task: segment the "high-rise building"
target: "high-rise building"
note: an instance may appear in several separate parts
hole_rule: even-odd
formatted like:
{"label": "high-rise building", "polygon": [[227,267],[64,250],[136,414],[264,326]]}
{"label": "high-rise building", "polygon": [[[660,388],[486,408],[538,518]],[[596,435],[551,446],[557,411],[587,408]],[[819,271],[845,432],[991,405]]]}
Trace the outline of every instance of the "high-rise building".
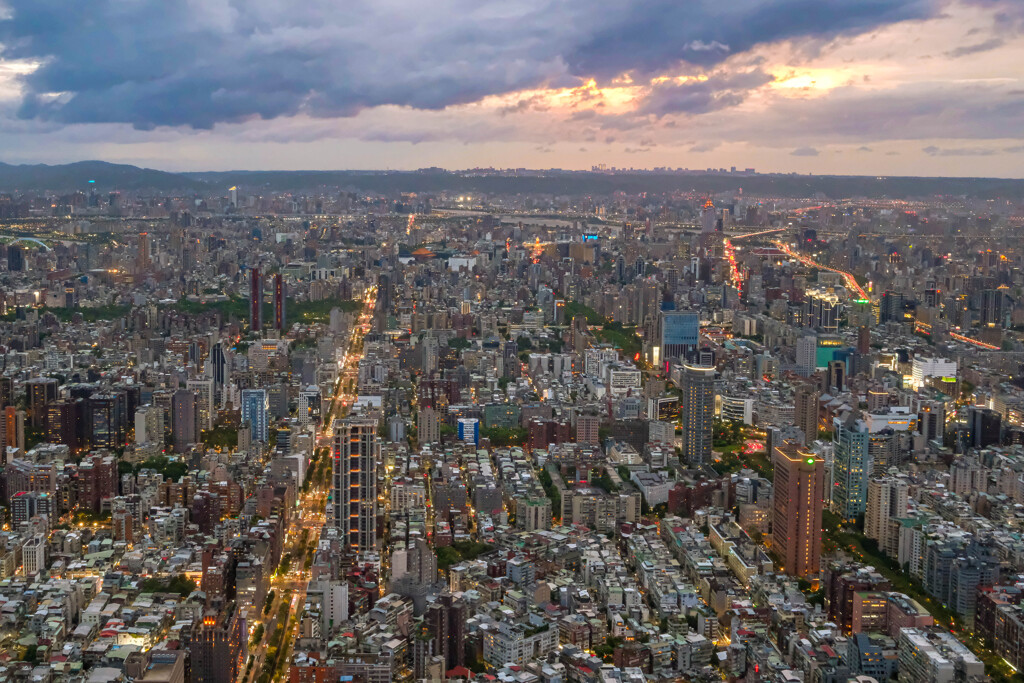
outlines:
{"label": "high-rise building", "polygon": [[681,386],[680,413],[682,432],[682,461],[688,464],[699,465],[710,462],[712,453],[714,405],[715,399],[714,385],[715,371],[714,367],[684,365]]}
{"label": "high-rise building", "polygon": [[862,325],[858,328],[857,349],[857,353],[863,355],[869,355],[871,351],[870,344],[870,330],[866,325]]}
{"label": "high-rise building", "polygon": [[0,457],[5,465],[7,461],[6,448],[14,448],[25,451],[25,421],[26,415],[25,411],[19,410],[14,406],[8,406],[4,408],[3,416],[4,420],[3,428],[4,434],[4,452],[0,453]]}
{"label": "high-rise building", "polygon": [[243,618],[233,602],[222,610],[209,610],[205,613],[199,626],[196,630],[188,649],[191,656],[191,683],[236,683],[244,658],[245,635],[243,629]]}
{"label": "high-rise building", "polygon": [[804,435],[805,445],[809,445],[817,438],[819,419],[819,394],[812,385],[804,384],[796,389],[794,402],[795,406],[794,417],[796,426],[800,428]]}
{"label": "high-rise building", "polygon": [[786,441],[773,449],[774,486],[772,544],[773,549],[782,562],[782,570],[789,575],[815,578],[820,570],[822,516],[824,493],[824,460],[816,454],[801,447],[795,442]]}
{"label": "high-rise building", "polygon": [[14,387],[13,378],[9,376],[0,376],[0,409],[1,409],[14,404]]}
{"label": "high-rise building", "polygon": [[207,431],[213,428],[216,411],[214,400],[214,383],[212,379],[193,379],[187,381],[187,388],[196,393],[197,407],[197,437],[199,431]]}
{"label": "high-rise building", "polygon": [[30,423],[33,428],[41,429],[45,427],[47,416],[47,405],[57,399],[58,380],[48,377],[37,377],[29,380],[27,388]]}
{"label": "high-rise building", "polygon": [[263,287],[260,270],[257,266],[250,269],[250,330],[259,332],[262,328],[262,309]]}
{"label": "high-rise building", "polygon": [[802,376],[807,377],[814,373],[817,366],[817,339],[816,335],[810,334],[800,337],[796,342],[796,372]]}
{"label": "high-rise building", "polygon": [[10,245],[7,250],[8,264],[8,270],[11,272],[20,272],[25,270],[25,260],[23,248],[17,245]]}
{"label": "high-rise building", "polygon": [[80,404],[69,400],[51,402],[47,407],[46,434],[47,442],[67,445],[73,452],[78,450],[81,446],[78,439],[80,416]]}
{"label": "high-rise building", "polygon": [[981,292],[981,299],[980,322],[984,325],[1001,325],[1003,321],[1003,309],[1004,291],[997,289],[988,289]]}
{"label": "high-rise building", "polygon": [[1001,424],[1002,416],[996,411],[991,409],[972,407],[968,413],[968,424],[970,432],[970,445],[974,448],[983,448],[995,444],[999,444],[1001,440]]}
{"label": "high-rise building", "polygon": [[150,443],[162,443],[164,439],[164,411],[160,406],[152,405],[145,405],[136,410],[135,417],[135,443],[139,444]]}
{"label": "high-rise building", "polygon": [[671,359],[681,359],[686,358],[696,350],[699,343],[700,320],[699,313],[690,311],[664,311],[660,313],[661,319],[661,349],[658,358],[653,359],[655,366]]}
{"label": "high-rise building", "polygon": [[417,439],[419,444],[433,444],[440,442],[440,420],[437,411],[430,407],[419,409],[417,421]]}
{"label": "high-rise building", "polygon": [[850,412],[845,418],[833,418],[833,485],[831,495],[831,507],[834,512],[848,522],[852,522],[865,511],[868,478],[871,473],[870,450],[871,433],[863,420],[858,419],[855,412]]}
{"label": "high-rise building", "polygon": [[124,400],[124,394],[117,392],[111,393],[96,393],[89,396],[86,406],[86,428],[88,432],[90,448],[99,448],[116,449],[125,446],[125,426],[124,422],[126,406]]}
{"label": "high-rise building", "polygon": [[899,477],[890,476],[872,478],[868,485],[864,530],[866,536],[878,542],[880,547],[884,550],[888,540],[890,520],[905,517],[907,513],[909,499],[907,482]]}
{"label": "high-rise building", "polygon": [[224,386],[226,376],[227,364],[223,343],[218,342],[211,348],[210,358],[210,362],[212,366],[212,375],[215,387],[219,388]]}
{"label": "high-rise building", "polygon": [[354,552],[374,550],[376,546],[377,463],[379,459],[378,426],[376,418],[353,417],[334,421],[333,474],[331,501],[334,523],[340,530],[343,546]]}
{"label": "high-rise building", "polygon": [[702,234],[712,233],[716,231],[717,221],[717,215],[715,207],[711,199],[708,198],[702,208],[701,215],[701,230]]}
{"label": "high-rise building", "polygon": [[445,672],[464,665],[465,652],[464,643],[467,612],[463,602],[449,593],[442,593],[436,602],[430,605],[427,610],[425,620],[433,636],[434,644],[434,653],[445,658]]}
{"label": "high-rise building", "polygon": [[281,273],[276,273],[274,279],[274,298],[275,328],[283,333],[286,329],[286,286],[283,277]]}
{"label": "high-rise building", "polygon": [[833,360],[828,362],[827,367],[827,387],[830,391],[841,392],[845,390],[847,370],[845,361],[841,360]]}
{"label": "high-rise building", "polygon": [[265,444],[269,443],[269,398],[266,389],[244,389],[241,394],[241,422],[250,424],[253,440]]}
{"label": "high-rise building", "polygon": [[576,442],[581,444],[594,445],[599,445],[599,433],[601,422],[601,418],[596,415],[579,415],[576,419]]}
{"label": "high-rise building", "polygon": [[918,431],[924,436],[927,441],[935,440],[942,441],[944,437],[945,429],[945,404],[941,401],[923,401],[919,404],[918,411]]}
{"label": "high-rise building", "polygon": [[178,453],[185,452],[191,445],[196,443],[198,439],[197,420],[198,407],[195,393],[187,389],[179,389],[174,392],[172,400],[172,438],[174,451]]}
{"label": "high-rise building", "polygon": [[150,244],[148,232],[143,232],[138,235],[138,239],[136,259],[136,269],[139,273],[143,273],[148,270],[151,258],[150,249]]}

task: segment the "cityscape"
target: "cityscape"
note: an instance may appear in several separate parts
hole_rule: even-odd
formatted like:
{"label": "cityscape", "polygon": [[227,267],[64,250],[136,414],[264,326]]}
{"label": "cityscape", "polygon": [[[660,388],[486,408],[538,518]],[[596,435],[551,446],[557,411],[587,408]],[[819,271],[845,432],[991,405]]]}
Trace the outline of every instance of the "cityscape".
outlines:
{"label": "cityscape", "polygon": [[265,0],[0,0],[0,683],[1024,683],[1024,244],[1024,3],[1017,0],[741,0],[732,3],[581,0],[309,1]]}

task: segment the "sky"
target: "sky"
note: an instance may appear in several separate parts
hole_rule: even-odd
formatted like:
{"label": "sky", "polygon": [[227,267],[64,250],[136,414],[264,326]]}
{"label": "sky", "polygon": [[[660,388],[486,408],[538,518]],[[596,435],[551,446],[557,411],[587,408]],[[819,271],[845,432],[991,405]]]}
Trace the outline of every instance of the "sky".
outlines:
{"label": "sky", "polygon": [[344,0],[89,0],[0,0],[0,162],[53,164],[92,158],[170,170],[293,169],[387,169],[501,167],[588,169],[597,164],[620,167],[755,168],[759,171],[872,175],[1024,177],[1024,0]]}

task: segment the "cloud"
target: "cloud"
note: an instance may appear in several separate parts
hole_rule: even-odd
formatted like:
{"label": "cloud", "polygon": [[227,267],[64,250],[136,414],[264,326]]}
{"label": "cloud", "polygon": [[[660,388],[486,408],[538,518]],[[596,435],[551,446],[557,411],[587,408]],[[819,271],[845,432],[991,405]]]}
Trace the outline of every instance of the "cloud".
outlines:
{"label": "cloud", "polygon": [[933,145],[923,148],[923,152],[930,156],[948,157],[967,156],[991,156],[996,154],[996,149],[982,147],[964,148],[940,148]]}
{"label": "cloud", "polygon": [[949,57],[955,59],[996,49],[1004,45],[1005,41],[1000,38],[993,38],[982,42],[957,48],[944,53]]}
{"label": "cloud", "polygon": [[815,157],[819,156],[819,152],[816,148],[810,147],[800,147],[790,152],[791,156],[810,157]]}
{"label": "cloud", "polygon": [[774,76],[757,68],[749,71],[734,73],[720,71],[714,72],[702,79],[688,80],[684,82],[666,81],[653,86],[648,94],[641,100],[636,113],[643,115],[652,115],[659,118],[671,114],[703,114],[741,104],[751,92],[774,80]]}
{"label": "cloud", "polygon": [[704,153],[713,151],[719,147],[722,143],[715,141],[702,141],[692,145],[688,151],[691,153]]}
{"label": "cloud", "polygon": [[[19,116],[61,123],[128,123],[142,130],[171,125],[205,129],[224,123],[302,115],[329,118],[353,116],[364,109],[390,105],[429,111],[532,88],[576,86],[592,77],[603,83],[624,73],[657,74],[686,63],[709,69],[762,44],[785,40],[814,41],[865,33],[893,23],[936,16],[942,0],[736,0],[730,3],[681,3],[676,0],[652,0],[641,4],[602,0],[508,0],[504,1],[452,0],[424,3],[411,0],[308,0],[298,5],[287,0],[101,0],[73,3],[62,0],[7,0],[0,28],[3,62],[39,63],[37,70],[19,77],[23,95]],[[663,90],[651,110],[711,111],[742,100],[747,88],[729,86],[724,94]]]}
{"label": "cloud", "polygon": [[866,146],[861,146],[855,151],[862,152],[871,152],[873,151],[871,147],[864,145]]}

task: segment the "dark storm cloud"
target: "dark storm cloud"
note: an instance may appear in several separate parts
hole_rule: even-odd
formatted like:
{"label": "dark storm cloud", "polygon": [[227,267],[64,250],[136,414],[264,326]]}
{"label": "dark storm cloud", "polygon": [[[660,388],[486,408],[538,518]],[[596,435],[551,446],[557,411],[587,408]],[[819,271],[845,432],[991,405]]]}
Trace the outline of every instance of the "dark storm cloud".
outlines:
{"label": "dark storm cloud", "polygon": [[[708,69],[756,45],[782,39],[814,40],[864,32],[898,21],[934,16],[942,0],[704,0],[625,3],[609,0],[441,0],[423,4],[408,0],[307,0],[303,3],[269,0],[6,0],[7,18],[0,22],[3,59],[42,60],[42,67],[24,79],[25,97],[19,115],[61,123],[126,122],[143,129],[166,125],[208,128],[218,123],[301,114],[323,117],[349,116],[367,107],[389,104],[429,110],[532,87],[577,85],[580,78],[596,77],[601,81],[624,72],[654,73],[684,62]],[[671,110],[710,111],[742,99],[742,87],[711,94],[677,88],[648,103],[652,114]]]}

